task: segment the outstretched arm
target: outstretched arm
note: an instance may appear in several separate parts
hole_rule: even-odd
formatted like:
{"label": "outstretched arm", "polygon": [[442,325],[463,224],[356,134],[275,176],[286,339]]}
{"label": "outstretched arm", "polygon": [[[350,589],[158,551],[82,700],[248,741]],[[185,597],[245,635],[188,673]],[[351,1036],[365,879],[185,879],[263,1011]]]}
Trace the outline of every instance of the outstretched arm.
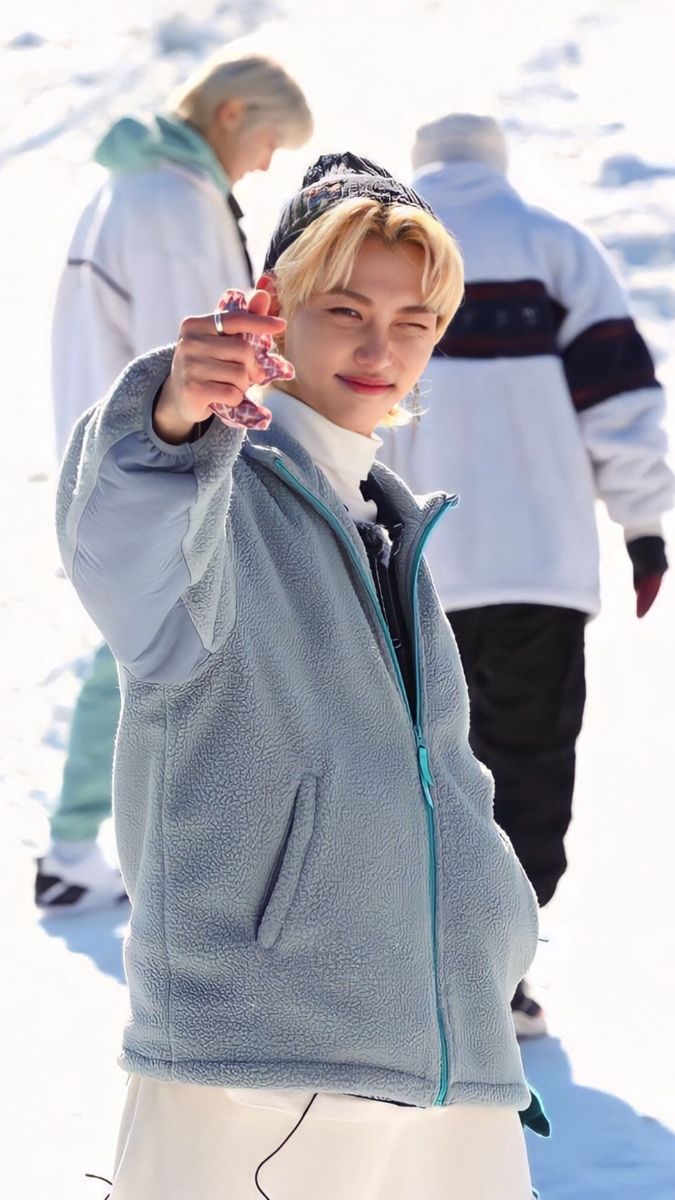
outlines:
{"label": "outstretched arm", "polygon": [[160,683],[187,679],[222,643],[234,618],[234,581],[228,568],[227,520],[232,488],[232,472],[244,431],[226,427],[214,418],[204,433],[202,424],[211,417],[210,404],[224,402],[231,406],[243,401],[245,390],[263,377],[252,346],[244,339],[244,333],[279,333],[284,323],[267,316],[268,297],[262,294],[253,299],[250,312],[222,314],[225,336],[218,337],[211,316],[185,320],[175,352],[165,350],[140,358],[127,369],[106,400],[80,421],[65,461],[58,494],[58,531],[64,564],[84,604],[121,663],[136,677]]}

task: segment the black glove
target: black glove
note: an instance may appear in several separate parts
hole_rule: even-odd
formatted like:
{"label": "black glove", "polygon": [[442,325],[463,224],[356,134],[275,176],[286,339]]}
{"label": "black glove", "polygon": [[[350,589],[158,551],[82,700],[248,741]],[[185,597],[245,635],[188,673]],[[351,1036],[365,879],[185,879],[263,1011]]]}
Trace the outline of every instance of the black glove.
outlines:
{"label": "black glove", "polygon": [[627,550],[633,565],[633,581],[636,594],[636,610],[638,618],[643,617],[651,607],[658,594],[663,576],[668,568],[664,539],[657,535],[638,537],[627,543]]}

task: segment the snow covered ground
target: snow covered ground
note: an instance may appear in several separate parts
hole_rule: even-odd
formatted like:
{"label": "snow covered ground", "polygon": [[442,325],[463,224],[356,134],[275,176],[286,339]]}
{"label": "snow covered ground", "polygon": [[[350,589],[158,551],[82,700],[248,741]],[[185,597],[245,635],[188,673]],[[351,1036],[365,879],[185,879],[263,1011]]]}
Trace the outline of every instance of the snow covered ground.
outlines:
{"label": "snow covered ground", "polygon": [[[32,856],[46,835],[46,812],[58,789],[68,717],[94,633],[58,570],[52,523],[54,481],[48,389],[49,322],[56,280],[75,218],[99,174],[87,161],[94,141],[117,115],[155,105],[204,53],[239,35],[283,58],[303,82],[318,118],[312,146],[279,156],[269,176],[247,179],[239,191],[258,264],[278,205],[316,152],[348,146],[407,174],[410,137],[420,120],[448,109],[492,110],[506,122],[512,145],[512,179],[535,199],[592,225],[623,269],[664,381],[675,395],[672,323],[675,312],[675,152],[672,139],[672,51],[675,21],[673,0],[535,0],[476,0],[470,7],[448,0],[344,0],[336,7],[303,0],[194,0],[182,11],[168,0],[120,0],[104,6],[72,0],[12,2],[0,18],[0,165],[3,373],[1,659],[5,678],[0,779],[0,1031],[4,1080],[0,1093],[1,1194],[28,1200],[98,1200],[107,1190],[83,1172],[108,1175],[124,1082],[114,1062],[125,1005],[120,959],[123,918],[113,913],[40,924],[32,907]],[[531,1141],[534,1176],[545,1200],[671,1200],[675,1195],[675,953],[671,883],[675,826],[672,774],[675,585],[668,579],[655,609],[642,624],[633,616],[629,566],[619,532],[602,519],[604,613],[589,629],[589,707],[581,741],[576,816],[569,840],[570,869],[546,915],[537,978],[554,1036],[526,1048],[527,1069],[548,1103],[556,1134],[550,1142]]]}

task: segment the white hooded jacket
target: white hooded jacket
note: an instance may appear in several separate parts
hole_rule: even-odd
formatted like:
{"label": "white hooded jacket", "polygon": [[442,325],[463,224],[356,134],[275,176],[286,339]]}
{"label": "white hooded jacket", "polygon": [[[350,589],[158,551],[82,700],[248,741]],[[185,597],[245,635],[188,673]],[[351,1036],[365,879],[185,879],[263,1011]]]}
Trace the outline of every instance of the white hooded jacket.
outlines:
{"label": "white hooded jacket", "polygon": [[624,293],[602,248],[587,233],[547,212],[527,206],[495,166],[481,161],[434,162],[418,171],[413,184],[459,241],[465,263],[467,288],[464,302],[423,378],[423,415],[409,426],[388,432],[379,455],[419,494],[439,489],[460,493],[460,508],[430,539],[427,556],[445,611],[512,602],[551,604],[595,614],[600,609],[597,531],[593,501],[604,500],[611,518],[624,527],[627,539],[660,533],[660,516],[672,503],[672,475],[665,461],[666,439],[661,424],[664,402],[649,353],[631,318]]}
{"label": "white hooded jacket", "polygon": [[130,360],[151,349],[175,341],[183,317],[212,311],[225,287],[250,288],[251,274],[229,194],[229,182],[206,142],[185,123],[158,116],[150,127],[127,117],[115,125],[97,150],[97,160],[112,169],[110,176],[84,210],[75,231],[57,293],[52,333],[52,384],[57,451],[61,457],[74,424],[85,410],[101,399]]}

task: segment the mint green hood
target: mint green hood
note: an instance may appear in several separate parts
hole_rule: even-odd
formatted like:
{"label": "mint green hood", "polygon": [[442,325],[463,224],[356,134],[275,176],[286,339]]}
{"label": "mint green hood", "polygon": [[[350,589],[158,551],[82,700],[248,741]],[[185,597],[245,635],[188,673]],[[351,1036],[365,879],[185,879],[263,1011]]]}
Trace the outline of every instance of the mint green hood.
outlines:
{"label": "mint green hood", "polygon": [[185,122],[171,117],[156,115],[146,122],[132,117],[124,117],[114,124],[99,144],[94,155],[95,161],[114,172],[129,172],[147,169],[168,161],[199,168],[209,173],[224,194],[228,195],[231,189],[230,181],[213,151],[204,138],[192,127]]}

